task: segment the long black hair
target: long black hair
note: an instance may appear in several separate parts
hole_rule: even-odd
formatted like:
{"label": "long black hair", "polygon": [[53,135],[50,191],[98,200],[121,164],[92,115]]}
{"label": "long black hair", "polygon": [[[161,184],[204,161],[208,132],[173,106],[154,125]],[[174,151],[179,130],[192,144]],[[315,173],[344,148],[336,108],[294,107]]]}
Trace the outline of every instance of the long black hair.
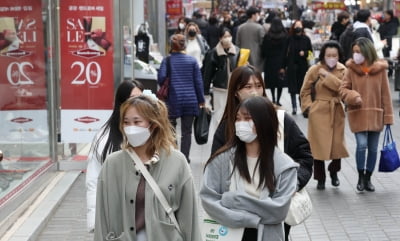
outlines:
{"label": "long black hair", "polygon": [[288,34],[285,28],[282,23],[282,20],[278,17],[274,17],[271,22],[270,28],[267,34],[267,37],[274,41],[279,41],[288,36]]}
{"label": "long black hair", "polygon": [[[250,97],[242,101],[237,108],[235,113],[242,109],[248,112],[251,117],[254,124],[257,135],[257,137],[260,147],[260,151],[256,166],[259,170],[260,180],[258,187],[267,187],[270,192],[274,192],[276,187],[274,172],[274,159],[273,159],[275,147],[277,144],[278,132],[279,128],[278,127],[279,123],[274,105],[272,103],[268,98],[261,96],[253,96],[255,97]],[[232,170],[237,168],[241,177],[243,177],[246,181],[251,182],[251,176],[255,174],[250,174],[248,169],[247,160],[246,144],[235,135],[228,141],[228,144],[224,146],[211,156],[206,165],[206,166],[218,155],[233,147],[236,147],[234,155],[233,167]],[[280,133],[281,136],[284,133]]]}
{"label": "long black hair", "polygon": [[[131,93],[134,88],[139,88],[142,92],[144,88],[140,81],[132,80],[126,80],[121,83],[118,87],[115,95],[114,106],[113,111],[110,117],[102,127],[102,131],[99,137],[95,142],[92,150],[94,154],[102,164],[106,158],[108,154],[120,150],[123,139],[123,136],[119,128],[120,120],[120,108],[122,104],[130,97]],[[101,141],[107,134],[109,133],[104,147],[101,151],[101,156],[98,156],[98,151],[99,145]]]}

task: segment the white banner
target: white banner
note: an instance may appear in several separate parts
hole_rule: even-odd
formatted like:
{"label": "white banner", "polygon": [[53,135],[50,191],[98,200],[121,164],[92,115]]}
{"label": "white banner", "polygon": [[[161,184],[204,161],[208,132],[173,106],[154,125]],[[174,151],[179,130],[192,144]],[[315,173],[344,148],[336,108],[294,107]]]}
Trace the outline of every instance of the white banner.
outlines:
{"label": "white banner", "polygon": [[8,110],[6,111],[0,111],[0,143],[47,143],[49,139],[48,123],[47,110]]}
{"label": "white banner", "polygon": [[61,141],[67,143],[88,143],[92,142],[95,135],[101,127],[109,118],[111,116],[112,110],[61,110]]}

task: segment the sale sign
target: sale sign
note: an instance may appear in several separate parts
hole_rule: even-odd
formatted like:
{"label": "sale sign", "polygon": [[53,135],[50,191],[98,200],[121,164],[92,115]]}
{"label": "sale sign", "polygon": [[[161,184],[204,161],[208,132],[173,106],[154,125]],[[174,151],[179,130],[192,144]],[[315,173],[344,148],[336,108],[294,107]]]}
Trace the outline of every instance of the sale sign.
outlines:
{"label": "sale sign", "polygon": [[1,0],[0,5],[0,116],[0,130],[1,142],[44,142],[48,141],[47,111],[47,105],[45,63],[44,31],[43,26],[41,0]]}
{"label": "sale sign", "polygon": [[105,121],[111,112],[113,105],[113,89],[114,84],[113,61],[113,0],[102,1],[94,0],[64,0],[60,2],[60,8],[61,78],[61,137],[64,142],[77,142],[82,143],[91,141],[95,133]]}

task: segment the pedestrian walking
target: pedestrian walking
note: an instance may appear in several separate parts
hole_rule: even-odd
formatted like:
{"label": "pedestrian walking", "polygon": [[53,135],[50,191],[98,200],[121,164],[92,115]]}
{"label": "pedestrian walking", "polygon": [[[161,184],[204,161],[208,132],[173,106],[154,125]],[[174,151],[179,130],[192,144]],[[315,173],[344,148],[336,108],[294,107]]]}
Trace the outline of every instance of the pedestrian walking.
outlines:
{"label": "pedestrian walking", "polygon": [[232,33],[228,28],[224,27],[219,29],[219,41],[216,47],[209,51],[206,56],[204,63],[204,92],[206,96],[206,99],[211,99],[210,94],[210,87],[212,84],[213,104],[213,109],[214,109],[209,130],[209,136],[213,136],[216,129],[222,117],[226,105],[228,84],[232,72],[237,66],[240,50],[239,48],[232,43]]}
{"label": "pedestrian walking", "polygon": [[312,52],[312,47],[310,38],[306,36],[301,20],[296,20],[292,25],[289,31],[289,39],[286,60],[286,64],[287,68],[286,71],[288,83],[288,90],[291,96],[292,110],[293,115],[297,114],[297,103],[296,99],[298,95],[303,84],[304,77],[309,67],[308,63],[307,58]]}
{"label": "pedestrian walking", "polygon": [[346,67],[338,61],[343,58],[342,50],[338,42],[333,40],[325,42],[320,51],[319,62],[311,67],[306,74],[300,94],[302,111],[308,114],[308,139],[310,143],[312,154],[314,158],[314,179],[318,181],[317,189],[321,190],[325,189],[326,174],[325,173],[325,160],[332,160],[328,166],[328,170],[330,174],[332,186],[338,187],[340,184],[338,173],[341,169],[341,159],[349,156],[346,147],[344,134],[345,120],[345,114],[339,91],[340,86],[342,85]]}
{"label": "pedestrian walking", "polygon": [[371,192],[375,191],[375,187],[371,182],[371,176],[375,168],[378,144],[380,133],[385,125],[393,125],[393,109],[387,74],[386,70],[388,66],[387,61],[378,59],[373,43],[367,38],[358,38],[352,46],[353,58],[346,63],[347,69],[341,89],[341,95],[347,106],[349,124],[351,131],[355,134],[356,142],[356,163],[359,176],[357,186],[358,191],[366,190]]}
{"label": "pedestrian walking", "polygon": [[[211,153],[215,153],[220,148],[228,142],[235,134],[235,126],[236,110],[240,102],[252,96],[261,96],[266,97],[265,88],[260,72],[256,70],[253,66],[248,65],[236,68],[232,73],[229,85],[228,92],[227,102],[222,119],[214,135]],[[297,192],[305,187],[312,175],[312,171],[313,159],[308,141],[294,120],[290,116],[285,113],[284,116],[284,126],[283,130],[284,140],[284,152],[300,165],[297,171]],[[285,223],[285,241],[288,241],[291,226]]]}
{"label": "pedestrian walking", "polygon": [[264,35],[265,35],[265,31],[262,25],[257,22],[260,20],[260,9],[253,7],[249,7],[246,12],[248,19],[245,23],[241,24],[238,28],[236,38],[236,45],[240,48],[250,49],[249,63],[254,66],[261,71],[263,68],[263,64],[261,52],[261,47]]}
{"label": "pedestrian walking", "polygon": [[121,83],[117,88],[114,100],[114,107],[111,115],[96,135],[94,139],[88,155],[88,162],[86,174],[86,190],[87,212],[87,228],[89,232],[93,232],[95,224],[96,197],[97,181],[102,166],[107,156],[113,152],[120,150],[123,139],[123,135],[119,128],[120,116],[120,108],[123,102],[127,100],[128,98],[140,95],[143,91],[143,86],[139,81],[133,80],[128,80]]}
{"label": "pedestrian walking", "polygon": [[337,21],[332,24],[331,29],[331,33],[330,40],[335,40],[339,41],[341,34],[343,33],[350,22],[350,14],[346,11],[341,11],[337,16]]}
{"label": "pedestrian walking", "polygon": [[282,93],[283,87],[287,86],[285,79],[285,60],[287,52],[288,38],[288,34],[285,29],[280,18],[276,17],[271,20],[269,30],[264,37],[262,45],[262,53],[264,60],[264,76],[265,86],[270,89],[272,96],[272,102],[278,106],[282,106],[280,100]]}
{"label": "pedestrian walking", "polygon": [[397,35],[399,24],[398,18],[393,14],[393,10],[389,9],[384,12],[384,16],[383,21],[379,29],[380,36],[382,40],[386,40],[387,44],[386,44],[384,49],[383,50],[384,57],[389,58],[390,56],[390,52],[392,49],[392,38]]}
{"label": "pedestrian walking", "polygon": [[259,240],[284,240],[284,232],[282,224],[288,212],[291,198],[296,190],[297,182],[297,164],[289,157],[277,148],[278,132],[279,123],[274,105],[266,97],[254,96],[244,100],[233,114],[235,118],[234,129],[235,136],[228,140],[227,144],[213,155],[206,164],[200,193],[200,197],[205,211],[213,218],[221,224],[229,227],[244,228],[242,241]]}
{"label": "pedestrian walking", "polygon": [[[169,95],[166,101],[168,108],[170,120],[174,128],[176,128],[177,122],[177,118],[181,118],[181,150],[184,154],[189,162],[190,162],[189,156],[192,136],[192,126],[194,118],[199,114],[199,107],[204,107],[204,85],[199,66],[195,58],[184,53],[186,46],[185,35],[176,34],[171,36],[171,50],[170,55],[162,61],[158,74],[158,84],[161,86],[168,76],[170,78],[169,89]],[[169,65],[167,68],[167,63],[169,60]]]}
{"label": "pedestrian walking", "polygon": [[202,68],[204,58],[206,54],[209,49],[209,47],[206,40],[201,34],[200,30],[196,23],[192,22],[191,22],[186,25],[185,33],[186,41],[186,54],[195,58],[200,68]]}
{"label": "pedestrian walking", "polygon": [[[198,207],[196,202],[197,196],[190,168],[184,155],[175,149],[175,138],[168,117],[167,105],[153,97],[142,95],[127,100],[121,107],[121,118],[119,126],[123,134],[122,150],[115,152],[107,157],[100,172],[97,190],[96,217],[94,240],[122,240],[151,241],[168,240],[201,241],[198,212]],[[150,175],[171,209],[171,213],[166,211],[154,190],[149,183],[148,178],[144,176],[135,164],[129,152],[136,154],[138,161],[146,166]],[[172,214],[177,219],[177,225],[171,219]]]}

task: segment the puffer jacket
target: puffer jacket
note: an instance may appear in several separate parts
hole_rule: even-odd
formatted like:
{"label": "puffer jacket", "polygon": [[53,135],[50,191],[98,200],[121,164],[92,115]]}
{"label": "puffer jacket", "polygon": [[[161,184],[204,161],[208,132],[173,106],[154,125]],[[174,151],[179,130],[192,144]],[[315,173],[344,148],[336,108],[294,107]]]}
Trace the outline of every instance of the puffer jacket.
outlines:
{"label": "puffer jacket", "polygon": [[[386,124],[393,124],[393,109],[387,74],[388,63],[384,60],[375,61],[368,69],[362,69],[361,65],[357,65],[352,59],[346,62],[347,69],[345,74],[343,83],[340,89],[340,93],[343,100],[347,105],[348,117],[349,125],[352,132],[355,133],[363,131],[381,131]],[[355,106],[357,96],[362,98],[362,102],[361,106]]]}

